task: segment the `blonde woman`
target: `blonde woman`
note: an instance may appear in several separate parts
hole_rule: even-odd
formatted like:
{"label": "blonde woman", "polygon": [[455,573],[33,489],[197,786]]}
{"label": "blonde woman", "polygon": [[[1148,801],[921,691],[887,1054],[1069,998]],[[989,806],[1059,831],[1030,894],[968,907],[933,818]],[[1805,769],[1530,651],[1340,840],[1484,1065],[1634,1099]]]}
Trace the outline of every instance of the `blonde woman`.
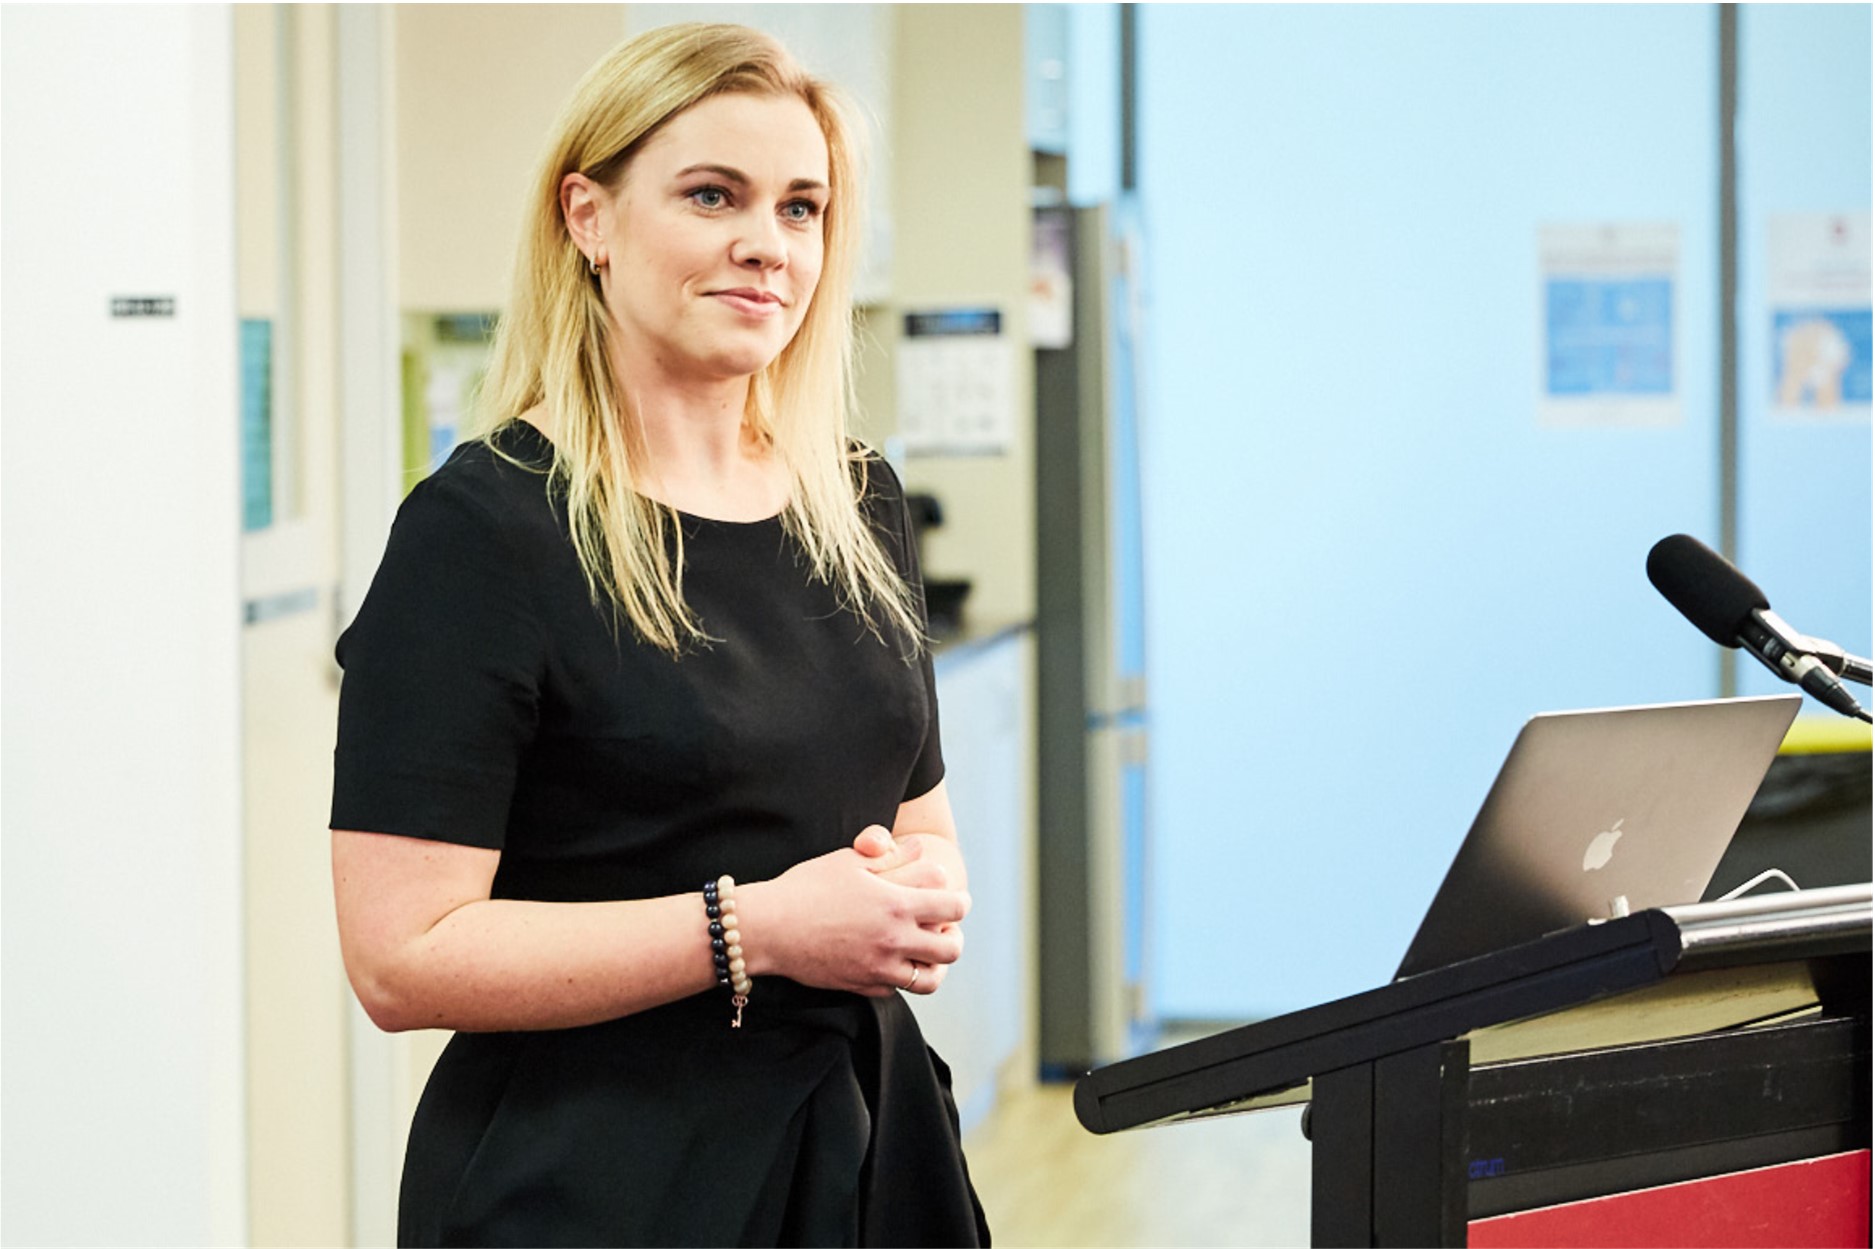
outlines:
{"label": "blonde woman", "polygon": [[917,567],[899,482],[849,441],[850,292],[858,227],[855,138],[836,95],[765,37],[740,27],[692,25],[659,29],[620,45],[586,76],[562,116],[531,194],[513,294],[496,339],[484,429],[406,499],[367,601],[338,646],[344,670],[332,822],[338,921],[348,975],[380,1027],[455,1029],[414,1120],[401,1191],[401,1244],[979,1244],[988,1238],[963,1162],[947,1070],[925,1045],[901,994],[934,992],[960,953],[969,895],[945,788]]}

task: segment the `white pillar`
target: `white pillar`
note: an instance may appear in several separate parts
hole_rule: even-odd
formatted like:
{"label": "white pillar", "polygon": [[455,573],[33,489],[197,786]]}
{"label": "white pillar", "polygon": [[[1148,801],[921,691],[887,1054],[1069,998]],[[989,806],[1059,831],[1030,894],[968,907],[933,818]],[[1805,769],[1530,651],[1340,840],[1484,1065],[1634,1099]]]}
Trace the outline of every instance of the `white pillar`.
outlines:
{"label": "white pillar", "polygon": [[[5,1099],[0,1194],[9,1244],[239,1244],[246,1239],[240,820],[238,389],[234,279],[231,19],[227,7],[8,6],[0,17],[4,178],[0,410],[5,432],[0,497],[4,614],[3,950]],[[170,300],[165,316],[114,316],[114,299]]]}
{"label": "white pillar", "polygon": [[[339,394],[341,547],[340,611],[346,623],[354,617],[379,562],[397,506],[402,499],[401,391],[396,273],[392,8],[376,5],[340,5],[336,12],[336,54],[340,87],[338,117],[338,302],[341,369]],[[352,1235],[355,1246],[390,1244],[395,1240],[397,1193],[410,1110],[414,1103],[409,1039],[381,1034],[352,1000],[348,1054],[352,1132]]]}

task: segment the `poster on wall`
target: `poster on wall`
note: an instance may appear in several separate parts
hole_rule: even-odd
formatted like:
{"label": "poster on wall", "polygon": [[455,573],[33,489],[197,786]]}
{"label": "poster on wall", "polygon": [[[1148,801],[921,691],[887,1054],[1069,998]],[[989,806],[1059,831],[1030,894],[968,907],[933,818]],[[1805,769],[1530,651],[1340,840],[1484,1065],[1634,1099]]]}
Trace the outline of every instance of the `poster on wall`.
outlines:
{"label": "poster on wall", "polygon": [[239,329],[239,346],[243,530],[250,533],[267,529],[274,522],[274,448],[272,394],[272,321],[264,318],[242,318]]}
{"label": "poster on wall", "polygon": [[1030,255],[1029,322],[1030,346],[1039,349],[1065,349],[1072,346],[1073,331],[1070,217],[1067,210],[1058,208],[1038,208],[1033,214]]}
{"label": "poster on wall", "polygon": [[1772,215],[1767,221],[1767,268],[1766,297],[1772,359],[1770,409],[1776,419],[1809,421],[1870,420],[1871,404],[1871,276],[1870,217],[1869,213]]}
{"label": "poster on wall", "polygon": [[1011,449],[1015,426],[1015,351],[999,308],[969,306],[906,312],[903,318],[903,334],[896,353],[897,425],[907,453],[925,455],[999,455]]}
{"label": "poster on wall", "polygon": [[1675,314],[1680,228],[1674,223],[1547,224],[1538,228],[1541,351],[1538,419],[1542,425],[1567,427],[1664,426],[1681,420]]}

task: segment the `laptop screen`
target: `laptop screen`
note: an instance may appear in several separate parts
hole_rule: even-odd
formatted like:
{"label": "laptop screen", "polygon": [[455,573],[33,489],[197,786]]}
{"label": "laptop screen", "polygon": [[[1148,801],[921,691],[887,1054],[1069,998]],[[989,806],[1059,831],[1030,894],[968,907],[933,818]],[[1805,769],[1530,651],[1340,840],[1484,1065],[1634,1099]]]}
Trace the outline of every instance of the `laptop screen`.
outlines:
{"label": "laptop screen", "polygon": [[1523,726],[1395,975],[1400,979],[1579,925],[1641,910],[1698,901],[1802,703],[1796,694],[1542,714]]}

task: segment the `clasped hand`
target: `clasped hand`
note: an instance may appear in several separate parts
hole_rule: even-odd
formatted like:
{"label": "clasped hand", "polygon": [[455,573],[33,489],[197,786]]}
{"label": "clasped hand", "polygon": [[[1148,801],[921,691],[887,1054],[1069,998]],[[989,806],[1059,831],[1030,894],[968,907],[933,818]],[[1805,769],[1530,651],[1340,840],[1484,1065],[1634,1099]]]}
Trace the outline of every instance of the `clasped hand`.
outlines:
{"label": "clasped hand", "polygon": [[853,846],[801,862],[773,880],[742,886],[739,898],[754,974],[778,973],[808,985],[879,997],[903,989],[927,994],[936,990],[963,949],[961,922],[972,905],[967,891],[952,888],[944,865],[925,859],[920,838],[895,839],[882,826],[872,825],[857,835]]}

